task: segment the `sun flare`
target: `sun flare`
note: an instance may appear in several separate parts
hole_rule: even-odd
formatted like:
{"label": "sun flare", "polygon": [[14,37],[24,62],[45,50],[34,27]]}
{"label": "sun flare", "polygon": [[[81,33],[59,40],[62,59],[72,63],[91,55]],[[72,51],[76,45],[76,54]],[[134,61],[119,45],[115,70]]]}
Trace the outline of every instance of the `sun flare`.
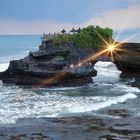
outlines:
{"label": "sun flare", "polygon": [[110,56],[112,63],[114,60],[114,55],[118,49],[119,44],[112,43],[112,44],[107,45],[106,48],[106,52],[108,55],[109,56]]}
{"label": "sun flare", "polygon": [[107,49],[109,52],[113,52],[115,49],[115,45],[109,45],[107,48]]}

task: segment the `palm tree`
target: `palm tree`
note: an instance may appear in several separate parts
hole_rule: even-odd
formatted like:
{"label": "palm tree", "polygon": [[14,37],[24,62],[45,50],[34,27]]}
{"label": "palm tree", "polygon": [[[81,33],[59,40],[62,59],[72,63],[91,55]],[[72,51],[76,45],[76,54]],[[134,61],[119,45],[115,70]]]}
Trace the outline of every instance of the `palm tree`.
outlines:
{"label": "palm tree", "polygon": [[75,31],[76,31],[73,27],[71,31],[70,29],[70,32],[75,33]]}
{"label": "palm tree", "polygon": [[66,32],[64,28],[61,32],[63,34],[67,33]]}
{"label": "palm tree", "polygon": [[81,29],[80,27],[78,30],[75,31],[78,33],[80,33]]}

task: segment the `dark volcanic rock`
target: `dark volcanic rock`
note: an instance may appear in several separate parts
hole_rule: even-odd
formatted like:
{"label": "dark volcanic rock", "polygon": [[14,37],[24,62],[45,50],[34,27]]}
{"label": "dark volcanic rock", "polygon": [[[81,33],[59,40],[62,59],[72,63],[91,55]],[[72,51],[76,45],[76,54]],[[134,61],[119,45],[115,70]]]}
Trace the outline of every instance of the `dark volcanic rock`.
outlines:
{"label": "dark volcanic rock", "polygon": [[[88,58],[92,53],[93,56],[95,52],[91,49],[87,48],[80,48],[75,46],[72,42],[56,43],[55,43],[50,40],[41,43],[43,44],[39,46],[39,50],[35,52],[30,52],[28,56],[23,59],[19,60],[15,60],[11,61],[8,69],[4,72],[0,73],[0,78],[3,82],[4,83],[13,83],[19,85],[26,85],[49,86],[79,86],[92,82],[92,77],[97,75],[97,73],[95,69],[94,68],[94,64],[98,61],[110,61],[110,60],[107,56],[107,59],[104,55],[98,57],[94,60],[89,63],[88,62],[81,65],[82,60],[84,60]],[[114,55],[114,62],[119,70],[122,71],[121,77],[135,77],[136,81],[135,85],[140,85],[139,78],[140,80],[140,44],[138,43],[125,43],[119,46],[121,49],[117,51]]]}
{"label": "dark volcanic rock", "polygon": [[110,115],[115,116],[125,117],[123,118],[131,116],[132,114],[126,110],[122,109],[123,110],[119,109],[115,109],[117,110],[108,110],[108,112],[106,112]]}
{"label": "dark volcanic rock", "polygon": [[125,43],[119,46],[120,50],[116,52],[117,54],[115,55],[114,53],[114,60],[115,60],[114,62],[119,70],[122,72],[120,76],[122,78],[135,78],[135,81],[130,84],[133,86],[135,86],[140,88],[140,43]]}
{"label": "dark volcanic rock", "polygon": [[115,60],[114,62],[119,70],[122,71],[121,77],[140,77],[140,43],[125,43],[119,46],[120,50],[118,52],[117,50],[117,55],[114,55],[114,60]]}
{"label": "dark volcanic rock", "polygon": [[[50,41],[45,41],[47,42],[42,42],[42,45],[40,46],[38,51],[34,52],[30,52],[28,56],[23,59],[19,60],[15,60],[11,61],[8,69],[4,72],[0,73],[0,79],[5,83],[21,85],[27,85],[48,86],[78,86],[83,85],[87,83],[92,82],[92,77],[97,75],[96,74],[96,70],[94,68],[94,64],[98,61],[92,61],[90,64],[88,63],[81,65],[80,62],[81,61],[87,57],[92,53],[93,53],[91,49],[85,49],[77,48],[74,44],[70,42],[58,44],[59,43],[56,44]],[[75,67],[72,66],[75,65]]]}
{"label": "dark volcanic rock", "polygon": [[81,115],[81,116],[70,117],[56,118],[33,118],[19,119],[17,123],[16,124],[6,125],[1,125],[0,128],[0,140],[52,140],[139,140],[140,138],[140,118],[138,117],[136,118],[132,116],[130,117],[123,118],[117,119],[108,117],[90,116]]}

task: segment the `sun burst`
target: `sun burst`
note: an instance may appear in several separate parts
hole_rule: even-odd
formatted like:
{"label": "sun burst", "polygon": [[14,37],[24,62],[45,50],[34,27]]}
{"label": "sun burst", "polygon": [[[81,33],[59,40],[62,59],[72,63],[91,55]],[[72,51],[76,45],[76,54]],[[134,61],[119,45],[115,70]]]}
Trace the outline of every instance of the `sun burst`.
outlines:
{"label": "sun burst", "polygon": [[107,49],[109,52],[113,52],[115,50],[115,46],[113,45],[109,45]]}

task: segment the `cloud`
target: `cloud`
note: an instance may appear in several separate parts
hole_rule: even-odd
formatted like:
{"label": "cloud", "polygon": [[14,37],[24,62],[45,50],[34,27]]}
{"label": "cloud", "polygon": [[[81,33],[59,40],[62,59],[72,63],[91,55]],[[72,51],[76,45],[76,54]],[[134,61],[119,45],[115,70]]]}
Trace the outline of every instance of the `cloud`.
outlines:
{"label": "cloud", "polygon": [[140,4],[132,4],[127,7],[129,8],[122,9],[112,10],[107,12],[101,13],[98,17],[94,17],[90,18],[88,22],[86,23],[87,25],[92,24],[103,26],[107,26],[113,28],[115,30],[120,30],[120,28],[129,29],[131,29],[140,28]]}
{"label": "cloud", "polygon": [[111,0],[109,1],[116,2],[122,2],[135,3],[140,3],[140,0]]}
{"label": "cloud", "polygon": [[[129,4],[127,8],[121,9],[112,10],[108,11],[98,14],[98,16],[91,17],[87,22],[79,24],[63,23],[55,21],[41,20],[43,21],[18,21],[10,19],[4,19],[0,18],[0,33],[1,35],[8,34],[26,34],[36,34],[49,33],[60,32],[64,27],[68,32],[73,26],[74,28],[83,27],[89,25],[97,25],[105,27],[109,27],[117,31],[123,28],[126,29],[133,29],[140,28],[140,4]],[[118,0],[121,1],[125,1],[123,0]],[[129,0],[124,0],[127,1],[131,1]],[[133,0],[136,1],[138,0]]]}
{"label": "cloud", "polygon": [[60,32],[63,28],[68,31],[73,27],[77,28],[82,25],[66,23],[61,23],[53,21],[28,21],[24,22],[12,20],[6,19],[0,19],[0,34],[3,35],[7,34],[11,35],[12,34],[17,35],[24,34],[22,35],[32,34],[36,34],[49,33]]}

